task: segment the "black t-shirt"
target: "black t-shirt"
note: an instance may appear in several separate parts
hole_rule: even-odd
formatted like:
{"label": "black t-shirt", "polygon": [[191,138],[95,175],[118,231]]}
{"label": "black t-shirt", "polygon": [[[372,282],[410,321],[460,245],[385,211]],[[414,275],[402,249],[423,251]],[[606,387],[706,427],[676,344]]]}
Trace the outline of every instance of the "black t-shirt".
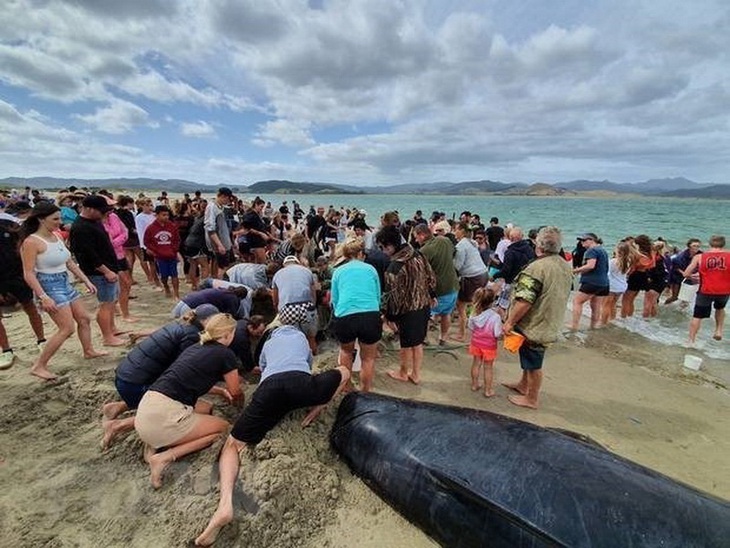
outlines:
{"label": "black t-shirt", "polygon": [[241,362],[241,372],[250,372],[254,367],[249,335],[247,328],[248,324],[248,320],[242,319],[237,322],[234,338],[230,346],[231,349]]}
{"label": "black t-shirt", "polygon": [[206,344],[195,344],[184,350],[167,370],[151,385],[149,389],[163,394],[186,405],[194,406],[198,398],[206,393],[218,382],[222,380],[225,374],[236,369],[238,360],[231,349],[217,342],[210,342]]}
{"label": "black t-shirt", "polygon": [[[263,221],[256,211],[251,208],[242,215],[241,223],[242,227],[266,233],[267,229]],[[259,234],[249,233],[246,236],[246,240],[250,248],[258,248],[265,247],[265,241]]]}
{"label": "black t-shirt", "polygon": [[314,215],[307,220],[307,234],[309,238],[314,238],[318,236],[318,232],[320,228],[326,225],[326,222],[325,218],[319,215]]}
{"label": "black t-shirt", "polygon": [[0,271],[0,279],[5,280],[9,280],[16,279],[23,276],[23,268],[18,248],[20,224],[14,221],[4,219],[0,221],[0,264],[2,264]]}
{"label": "black t-shirt", "polygon": [[136,228],[135,217],[133,212],[125,208],[118,208],[114,212],[126,227],[128,231],[128,236],[127,240],[124,244],[125,248],[135,247],[140,245],[138,234]]}
{"label": "black t-shirt", "polygon": [[495,250],[499,241],[504,237],[504,229],[499,226],[489,226],[485,231],[487,238],[489,243],[490,249]]}
{"label": "black t-shirt", "polygon": [[103,265],[113,272],[118,272],[118,262],[110,239],[101,221],[96,221],[79,216],[71,226],[69,240],[71,249],[81,270],[88,276],[99,276],[103,274],[96,269]]}

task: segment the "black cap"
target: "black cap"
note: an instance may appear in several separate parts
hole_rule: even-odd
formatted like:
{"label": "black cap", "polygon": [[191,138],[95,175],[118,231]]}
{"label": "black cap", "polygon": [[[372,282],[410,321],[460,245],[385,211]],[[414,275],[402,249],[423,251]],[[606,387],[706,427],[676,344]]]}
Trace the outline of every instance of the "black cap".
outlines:
{"label": "black cap", "polygon": [[27,201],[22,200],[11,203],[5,209],[6,213],[13,215],[26,212],[31,210],[32,208],[31,204]]}
{"label": "black cap", "polygon": [[84,198],[81,205],[83,207],[95,209],[103,213],[104,213],[113,209],[113,206],[109,205],[104,197],[100,195],[91,195]]}
{"label": "black cap", "polygon": [[217,194],[220,195],[231,197],[233,196],[233,193],[231,189],[227,187],[220,187],[218,190]]}

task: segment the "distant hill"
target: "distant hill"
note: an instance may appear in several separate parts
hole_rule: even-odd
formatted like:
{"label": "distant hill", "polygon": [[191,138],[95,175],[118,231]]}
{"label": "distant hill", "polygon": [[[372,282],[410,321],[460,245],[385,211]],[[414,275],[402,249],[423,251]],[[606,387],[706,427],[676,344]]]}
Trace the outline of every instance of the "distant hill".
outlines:
{"label": "distant hill", "polygon": [[[299,182],[284,180],[269,180],[256,182],[251,185],[229,185],[235,192],[243,194],[355,194],[448,195],[464,196],[477,195],[534,196],[601,196],[640,195],[647,196],[730,199],[730,184],[697,183],[682,177],[654,179],[641,182],[620,184],[610,181],[578,180],[554,183],[537,182],[532,184],[503,182],[487,180],[452,182],[443,181],[419,184],[401,184],[377,187],[313,182]],[[26,186],[51,190],[61,189],[73,185],[80,188],[137,191],[151,191],[164,190],[175,193],[193,192],[198,189],[208,193],[217,187],[185,180],[144,178],[85,179],[44,177],[25,178],[9,177],[0,180],[0,187],[21,189]]]}
{"label": "distant hill", "polygon": [[337,185],[322,183],[295,182],[284,180],[268,180],[257,182],[247,188],[248,193],[269,194],[365,194],[363,190],[343,185]]}

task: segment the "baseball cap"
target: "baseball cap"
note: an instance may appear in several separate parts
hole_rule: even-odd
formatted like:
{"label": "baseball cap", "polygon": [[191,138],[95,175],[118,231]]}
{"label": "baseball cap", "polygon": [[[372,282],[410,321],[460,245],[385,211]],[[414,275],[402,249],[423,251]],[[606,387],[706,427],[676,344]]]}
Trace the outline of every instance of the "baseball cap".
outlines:
{"label": "baseball cap", "polygon": [[231,189],[227,187],[220,187],[218,190],[218,195],[221,195],[231,197],[233,196],[233,193]]}
{"label": "baseball cap", "polygon": [[203,321],[206,320],[212,316],[219,313],[219,309],[215,306],[209,303],[205,303],[198,306],[194,309],[196,319],[199,321]]}
{"label": "baseball cap", "polygon": [[285,257],[283,261],[283,265],[292,264],[292,263],[299,264],[301,264],[300,263],[299,259],[295,256],[293,255],[289,255]]}
{"label": "baseball cap", "polygon": [[577,241],[578,240],[582,241],[588,239],[598,242],[598,238],[597,235],[593,233],[588,232],[582,234],[577,237]]}
{"label": "baseball cap", "polygon": [[113,207],[107,203],[107,199],[103,196],[99,195],[91,195],[84,198],[81,205],[87,208],[95,209],[103,213],[104,213],[113,209]]}

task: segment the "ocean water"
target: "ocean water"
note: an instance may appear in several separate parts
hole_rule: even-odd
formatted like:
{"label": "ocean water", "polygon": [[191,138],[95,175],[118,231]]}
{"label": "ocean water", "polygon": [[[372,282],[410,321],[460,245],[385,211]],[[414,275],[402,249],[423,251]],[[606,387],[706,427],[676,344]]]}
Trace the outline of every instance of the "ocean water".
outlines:
{"label": "ocean water", "polygon": [[[444,211],[449,218],[457,217],[464,209],[478,214],[486,225],[490,217],[497,216],[502,225],[509,222],[528,229],[550,224],[562,228],[565,249],[572,250],[576,243],[575,236],[586,231],[597,233],[609,251],[618,241],[626,236],[644,233],[653,238],[662,237],[672,245],[683,249],[688,238],[695,237],[706,243],[711,234],[724,234],[730,238],[730,202],[713,200],[652,198],[543,197],[399,195],[260,195],[264,199],[270,201],[275,208],[285,199],[291,207],[292,200],[296,200],[306,212],[310,205],[366,209],[368,223],[377,227],[380,215],[386,211],[397,210],[403,219],[410,218],[419,208],[427,218],[434,211]],[[617,321],[618,326],[658,345],[686,346],[691,307],[682,310],[675,304],[666,307],[660,306],[659,317],[648,321],[641,318],[641,297],[637,301],[638,317]],[[730,360],[730,343],[727,336],[720,342],[711,340],[713,320],[704,320],[695,347],[689,352],[717,360]]]}

